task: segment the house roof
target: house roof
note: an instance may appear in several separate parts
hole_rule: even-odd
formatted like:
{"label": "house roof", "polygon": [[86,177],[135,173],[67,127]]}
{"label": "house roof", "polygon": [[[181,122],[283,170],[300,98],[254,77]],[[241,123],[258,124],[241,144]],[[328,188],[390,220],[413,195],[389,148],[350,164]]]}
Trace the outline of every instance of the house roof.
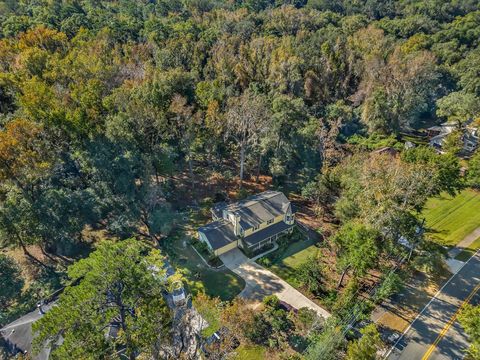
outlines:
{"label": "house roof", "polygon": [[262,241],[283,231],[293,226],[288,224],[283,221],[282,221],[267,227],[250,235],[243,238],[244,242],[250,247],[255,245]]}
{"label": "house roof", "polygon": [[227,221],[223,219],[215,221],[204,226],[197,230],[205,235],[213,250],[216,250],[225,246],[233,242],[238,240],[237,236],[235,235],[233,225]]}
{"label": "house roof", "polygon": [[244,229],[248,229],[259,225],[278,216],[286,213],[290,205],[289,201],[283,193],[278,191],[268,191],[254,195],[236,203],[229,205],[225,208],[240,217],[240,226]]}
{"label": "house roof", "polygon": [[[430,127],[426,130],[430,131],[449,132],[458,127],[458,124],[454,122],[444,122],[444,123]],[[471,122],[467,121],[463,123],[466,125],[467,125]]]}
{"label": "house roof", "polygon": [[[0,334],[9,346],[10,346],[15,350],[30,354],[33,360],[48,360],[51,351],[50,346],[47,345],[42,348],[38,354],[32,355],[32,343],[34,336],[32,332],[32,324],[41,318],[44,315],[38,311],[40,310],[35,310],[23,316],[11,323],[0,329]],[[54,306],[55,302],[51,302],[42,306],[43,311],[47,312]]]}
{"label": "house roof", "polygon": [[448,135],[449,134],[443,133],[441,134],[440,134],[431,138],[429,143],[432,145],[436,145],[441,146],[445,140]]}

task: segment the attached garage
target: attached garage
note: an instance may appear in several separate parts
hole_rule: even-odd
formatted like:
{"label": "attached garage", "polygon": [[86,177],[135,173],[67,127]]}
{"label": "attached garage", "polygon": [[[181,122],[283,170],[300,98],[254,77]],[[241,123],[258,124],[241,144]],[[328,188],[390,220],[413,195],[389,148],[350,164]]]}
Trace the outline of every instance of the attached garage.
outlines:
{"label": "attached garage", "polygon": [[221,255],[237,247],[237,241],[235,241],[220,248],[216,250],[214,250],[214,254],[217,256]]}
{"label": "attached garage", "polygon": [[222,220],[215,221],[205,226],[198,229],[199,237],[200,240],[206,243],[213,253],[218,256],[237,247],[238,245],[238,237],[235,235],[233,227],[227,220],[221,219]]}

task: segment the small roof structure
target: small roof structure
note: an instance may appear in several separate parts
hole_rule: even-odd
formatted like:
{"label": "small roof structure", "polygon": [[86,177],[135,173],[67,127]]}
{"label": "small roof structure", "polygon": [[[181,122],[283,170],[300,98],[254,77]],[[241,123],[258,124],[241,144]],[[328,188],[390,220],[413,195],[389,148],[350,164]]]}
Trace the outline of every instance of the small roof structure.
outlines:
{"label": "small roof structure", "polygon": [[235,235],[233,225],[229,222],[223,219],[221,219],[208,224],[205,226],[199,228],[198,231],[204,234],[213,250],[219,249],[229,244],[238,240],[238,237]]}

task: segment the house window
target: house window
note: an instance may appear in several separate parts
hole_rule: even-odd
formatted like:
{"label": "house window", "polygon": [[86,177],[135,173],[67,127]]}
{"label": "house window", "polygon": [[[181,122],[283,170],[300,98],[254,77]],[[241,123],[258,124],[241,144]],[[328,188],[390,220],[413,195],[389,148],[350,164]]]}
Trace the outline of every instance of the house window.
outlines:
{"label": "house window", "polygon": [[273,223],[274,221],[274,219],[271,219],[267,221],[267,225],[269,225]]}

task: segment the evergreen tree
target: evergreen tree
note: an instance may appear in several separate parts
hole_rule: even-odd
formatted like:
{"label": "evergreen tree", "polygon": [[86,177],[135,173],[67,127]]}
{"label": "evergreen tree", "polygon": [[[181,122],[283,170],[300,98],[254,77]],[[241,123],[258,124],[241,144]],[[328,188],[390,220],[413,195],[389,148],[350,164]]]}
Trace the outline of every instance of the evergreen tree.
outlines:
{"label": "evergreen tree", "polygon": [[149,250],[137,241],[132,239],[116,243],[105,241],[99,244],[96,250],[88,257],[77,262],[68,269],[68,275],[72,285],[67,286],[55,305],[34,325],[34,331],[39,331],[35,341],[37,350],[46,342],[53,347],[52,355],[53,359],[67,359],[117,357],[122,353],[130,359],[135,359],[139,353],[149,352],[156,342],[169,343],[168,337],[171,315],[162,295],[163,286],[162,273],[156,270],[163,268],[163,258],[157,250]]}

